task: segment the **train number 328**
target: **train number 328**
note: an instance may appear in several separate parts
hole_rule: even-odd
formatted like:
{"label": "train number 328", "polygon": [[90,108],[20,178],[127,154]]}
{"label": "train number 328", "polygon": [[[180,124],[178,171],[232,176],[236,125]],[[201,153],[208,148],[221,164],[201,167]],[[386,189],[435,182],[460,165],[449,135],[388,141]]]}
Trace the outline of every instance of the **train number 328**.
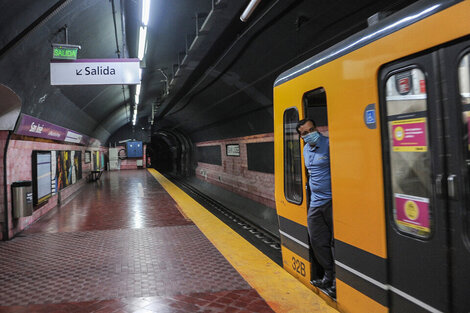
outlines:
{"label": "train number 328", "polygon": [[294,270],[295,271],[305,277],[306,273],[305,268],[305,264],[294,257],[292,257],[292,266]]}

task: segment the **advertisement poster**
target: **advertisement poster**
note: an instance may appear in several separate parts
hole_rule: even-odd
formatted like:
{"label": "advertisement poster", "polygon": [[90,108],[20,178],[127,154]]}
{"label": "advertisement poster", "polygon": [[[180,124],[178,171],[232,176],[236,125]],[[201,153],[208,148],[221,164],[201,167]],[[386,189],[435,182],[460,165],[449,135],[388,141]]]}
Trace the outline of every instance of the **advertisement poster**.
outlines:
{"label": "advertisement poster", "polygon": [[39,204],[43,202],[49,198],[52,192],[51,187],[51,153],[43,151],[33,151],[33,180],[34,202],[35,204]]}
{"label": "advertisement poster", "polygon": [[226,147],[226,155],[229,156],[240,156],[240,148],[239,144],[227,144]]}
{"label": "advertisement poster", "polygon": [[426,124],[426,118],[417,118],[413,119],[401,120],[391,122],[392,127],[393,147],[393,151],[398,152],[406,151],[409,152],[426,152],[428,148],[427,147]]}
{"label": "advertisement poster", "polygon": [[70,182],[71,177],[69,177],[69,170],[71,166],[70,157],[70,152],[68,151],[57,151],[57,155],[56,170],[57,175],[56,182],[57,186],[56,190],[58,191],[70,185],[71,181]]}
{"label": "advertisement poster", "polygon": [[51,151],[51,187],[52,195],[55,195],[56,193],[56,176],[57,178],[56,171],[57,167],[56,163],[57,159],[56,155],[56,151]]}
{"label": "advertisement poster", "polygon": [[100,152],[98,151],[93,151],[93,165],[92,170],[96,171],[100,170]]}
{"label": "advertisement poster", "polygon": [[80,151],[73,151],[75,152],[73,160],[74,160],[74,166],[75,176],[77,181],[81,179],[82,179],[82,160],[81,156],[82,152]]}
{"label": "advertisement poster", "polygon": [[396,222],[401,225],[429,233],[430,231],[429,202],[429,198],[424,198],[401,194],[395,194],[396,216]]}
{"label": "advertisement poster", "polygon": [[81,157],[81,151],[56,151],[57,158],[56,159],[56,190],[58,191],[74,183],[78,180],[82,178]]}

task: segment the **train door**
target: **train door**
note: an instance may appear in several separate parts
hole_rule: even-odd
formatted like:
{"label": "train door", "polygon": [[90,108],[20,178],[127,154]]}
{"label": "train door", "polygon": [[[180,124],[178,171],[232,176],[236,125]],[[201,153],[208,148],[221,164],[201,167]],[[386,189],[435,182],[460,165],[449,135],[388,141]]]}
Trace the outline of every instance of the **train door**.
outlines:
{"label": "train door", "polygon": [[392,312],[449,312],[449,298],[448,289],[449,260],[447,255],[448,229],[446,204],[442,182],[445,178],[444,139],[442,107],[437,65],[438,53],[434,52],[428,54],[389,65],[381,70],[379,85],[381,93],[381,103],[386,204],[388,261],[389,274],[390,304]]}
{"label": "train door", "polygon": [[470,42],[467,40],[440,50],[439,55],[441,62],[441,71],[444,83],[443,92],[446,139],[447,173],[446,171],[448,205],[447,209],[449,216],[450,255],[451,267],[450,275],[451,279],[451,300],[452,312],[470,312],[470,306],[470,181],[469,173],[470,169]]}
{"label": "train door", "polygon": [[[320,87],[305,93],[303,97],[304,109],[304,118],[309,118],[315,121],[318,131],[329,138],[328,129],[327,102],[325,88]],[[323,277],[324,272],[314,255],[310,246],[310,253],[311,275],[310,280],[317,279]],[[305,209],[307,212],[310,201],[310,193],[308,179],[308,175],[307,174],[306,187],[306,203]],[[304,165],[303,168],[306,170]]]}
{"label": "train door", "polygon": [[388,217],[387,230],[391,301],[393,312],[468,312],[470,306],[470,219],[470,41],[464,41],[438,49],[426,55],[388,66],[381,71],[382,116],[384,140],[384,162],[386,170],[386,204]]}

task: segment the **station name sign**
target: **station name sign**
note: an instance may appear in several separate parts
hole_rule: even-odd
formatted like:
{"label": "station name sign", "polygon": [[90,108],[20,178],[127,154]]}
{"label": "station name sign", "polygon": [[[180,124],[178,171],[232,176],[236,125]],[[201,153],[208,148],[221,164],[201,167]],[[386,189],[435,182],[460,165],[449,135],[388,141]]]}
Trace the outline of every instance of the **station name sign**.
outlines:
{"label": "station name sign", "polygon": [[52,60],[50,64],[51,85],[112,85],[135,84],[140,84],[140,59],[79,59],[81,60],[70,61]]}
{"label": "station name sign", "polygon": [[41,120],[35,117],[21,113],[20,119],[15,130],[15,134],[48,139],[65,142],[72,143],[87,145],[99,145],[99,141],[96,139],[87,136],[66,128]]}

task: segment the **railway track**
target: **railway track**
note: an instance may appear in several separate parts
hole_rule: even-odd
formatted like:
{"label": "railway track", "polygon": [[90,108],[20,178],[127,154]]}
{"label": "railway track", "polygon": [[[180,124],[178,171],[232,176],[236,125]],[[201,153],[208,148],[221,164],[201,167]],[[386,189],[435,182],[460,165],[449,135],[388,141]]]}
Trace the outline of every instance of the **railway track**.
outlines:
{"label": "railway track", "polygon": [[231,209],[214,199],[206,195],[183,179],[167,174],[165,176],[213,214],[249,242],[271,259],[278,264],[282,266],[282,258],[280,244],[280,240],[278,237],[262,227],[248,220],[244,217],[236,213]]}

